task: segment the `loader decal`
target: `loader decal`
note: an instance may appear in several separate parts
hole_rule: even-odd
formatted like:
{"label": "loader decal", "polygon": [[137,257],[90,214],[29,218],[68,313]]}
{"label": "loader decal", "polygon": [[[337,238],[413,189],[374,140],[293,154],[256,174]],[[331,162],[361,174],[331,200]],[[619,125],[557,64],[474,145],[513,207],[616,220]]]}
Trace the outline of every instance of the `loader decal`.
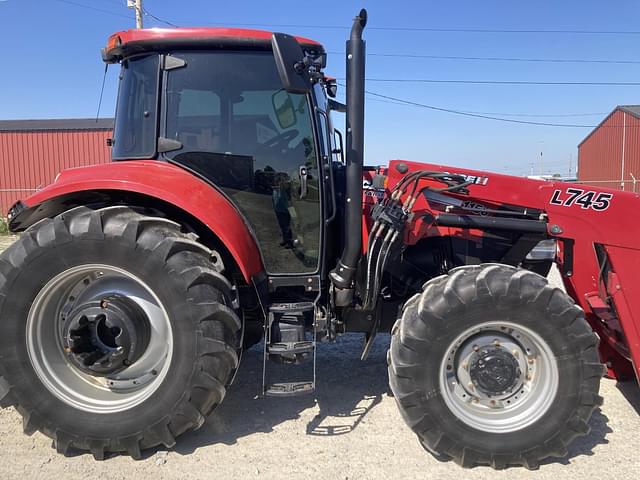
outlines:
{"label": "loader decal", "polygon": [[614,194],[609,193],[590,191],[586,191],[579,188],[568,188],[565,190],[558,189],[554,191],[550,201],[551,204],[567,207],[574,205],[578,205],[583,209],[592,209],[598,211],[603,211],[608,209]]}

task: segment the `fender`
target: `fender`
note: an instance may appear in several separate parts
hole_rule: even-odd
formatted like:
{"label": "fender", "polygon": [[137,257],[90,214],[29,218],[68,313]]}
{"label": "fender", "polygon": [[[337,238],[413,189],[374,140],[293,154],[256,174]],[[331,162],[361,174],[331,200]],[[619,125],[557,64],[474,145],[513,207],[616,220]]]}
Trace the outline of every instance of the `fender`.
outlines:
{"label": "fender", "polygon": [[[183,210],[203,223],[226,247],[236,262],[246,281],[250,283],[251,277],[264,270],[256,241],[245,223],[242,215],[230,201],[217,189],[185,170],[165,162],[149,160],[119,162],[72,169],[62,172],[52,184],[25,199],[10,210],[10,226],[13,231],[22,231],[42,218],[56,214],[65,209],[64,204],[54,200],[83,192],[112,191],[130,192],[160,200]],[[58,203],[61,208],[47,208],[51,203]]]}

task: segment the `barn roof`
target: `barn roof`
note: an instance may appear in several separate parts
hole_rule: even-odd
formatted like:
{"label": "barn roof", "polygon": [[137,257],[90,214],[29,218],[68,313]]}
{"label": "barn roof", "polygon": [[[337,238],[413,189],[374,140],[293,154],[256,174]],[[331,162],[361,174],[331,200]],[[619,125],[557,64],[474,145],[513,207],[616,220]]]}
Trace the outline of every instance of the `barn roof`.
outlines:
{"label": "barn roof", "polygon": [[578,144],[578,148],[588,139],[617,111],[623,111],[630,114],[639,119],[640,119],[640,105],[618,105]]}
{"label": "barn roof", "polygon": [[40,131],[63,130],[112,130],[114,121],[114,118],[76,118],[74,119],[43,119],[21,120],[0,120],[0,132],[15,131],[13,132],[24,131]]}

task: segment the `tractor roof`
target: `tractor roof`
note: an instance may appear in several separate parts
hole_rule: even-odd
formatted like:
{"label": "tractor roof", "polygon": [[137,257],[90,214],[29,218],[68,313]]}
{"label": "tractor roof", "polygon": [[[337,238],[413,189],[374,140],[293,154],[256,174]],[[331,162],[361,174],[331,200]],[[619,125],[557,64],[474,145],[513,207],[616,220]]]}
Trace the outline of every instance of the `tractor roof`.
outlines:
{"label": "tractor roof", "polygon": [[[110,64],[131,55],[148,51],[195,48],[200,49],[230,49],[271,50],[271,40],[272,32],[267,31],[231,28],[217,28],[196,27],[192,28],[167,28],[135,29],[118,32],[110,36],[106,47],[103,51],[103,59]],[[304,50],[318,54],[324,53],[324,49],[320,43],[310,39],[296,36],[296,38]]]}

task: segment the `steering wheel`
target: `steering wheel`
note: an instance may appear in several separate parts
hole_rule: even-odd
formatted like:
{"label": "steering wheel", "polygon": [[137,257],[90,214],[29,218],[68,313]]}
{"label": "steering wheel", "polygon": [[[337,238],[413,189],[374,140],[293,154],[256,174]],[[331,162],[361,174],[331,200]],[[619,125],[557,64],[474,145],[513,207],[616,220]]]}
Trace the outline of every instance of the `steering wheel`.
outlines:
{"label": "steering wheel", "polygon": [[285,149],[291,141],[299,135],[299,131],[296,129],[292,129],[284,132],[273,137],[262,144],[258,148],[259,151],[268,150],[274,150]]}

